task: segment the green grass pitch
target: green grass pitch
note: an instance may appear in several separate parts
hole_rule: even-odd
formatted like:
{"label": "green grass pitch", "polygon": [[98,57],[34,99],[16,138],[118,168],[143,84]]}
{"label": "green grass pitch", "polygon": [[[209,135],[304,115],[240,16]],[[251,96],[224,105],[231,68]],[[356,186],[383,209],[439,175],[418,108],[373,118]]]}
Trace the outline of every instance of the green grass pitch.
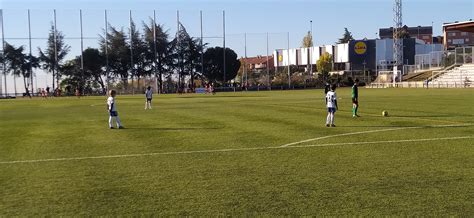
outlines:
{"label": "green grass pitch", "polygon": [[[474,89],[368,89],[360,88],[360,118],[351,118],[350,89],[337,89],[340,110],[336,114],[336,128],[325,128],[326,112],[322,90],[222,93],[215,95],[155,95],[152,110],[144,111],[144,96],[118,96],[116,101],[119,114],[126,129],[108,129],[105,97],[0,100],[0,216],[27,216],[50,215],[78,216],[119,215],[208,216],[357,215],[473,216],[474,210]],[[382,110],[388,110],[390,117],[382,117]]]}

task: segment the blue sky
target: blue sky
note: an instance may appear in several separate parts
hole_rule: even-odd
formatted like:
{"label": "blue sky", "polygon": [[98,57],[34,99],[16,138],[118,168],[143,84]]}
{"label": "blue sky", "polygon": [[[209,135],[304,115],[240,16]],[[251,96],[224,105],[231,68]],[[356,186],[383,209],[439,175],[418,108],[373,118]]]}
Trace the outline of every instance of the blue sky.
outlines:
{"label": "blue sky", "polygon": [[[247,33],[247,55],[266,55],[266,32],[269,32],[269,50],[287,47],[287,32],[290,32],[290,47],[300,47],[303,36],[310,30],[310,19],[312,22],[315,45],[332,44],[342,36],[344,27],[348,28],[355,38],[375,38],[379,28],[392,26],[392,0],[269,0],[220,0],[101,0],[0,0],[0,8],[4,10],[4,20],[5,36],[9,43],[28,46],[28,41],[20,38],[28,38],[27,9],[31,9],[32,35],[34,39],[32,43],[33,53],[37,53],[37,46],[43,48],[53,16],[52,9],[56,9],[58,28],[68,38],[65,42],[72,47],[70,58],[80,54],[80,40],[79,9],[83,9],[83,19],[84,37],[92,37],[84,41],[85,47],[96,47],[98,35],[104,26],[104,9],[108,10],[109,23],[116,27],[128,28],[129,10],[131,10],[134,21],[139,24],[153,15],[153,9],[157,14],[157,22],[163,24],[172,36],[176,30],[176,11],[180,10],[180,20],[192,36],[200,36],[199,11],[203,11],[204,37],[222,37],[222,9],[226,14],[226,45],[236,51],[240,57],[244,55],[244,33]],[[474,0],[404,0],[403,5],[403,23],[409,26],[429,25],[433,22],[435,35],[442,35],[441,23],[474,19]],[[222,38],[206,38],[205,42],[213,46],[222,45]],[[40,74],[42,78],[40,86],[44,86],[46,77]],[[22,90],[20,84],[18,90]]]}

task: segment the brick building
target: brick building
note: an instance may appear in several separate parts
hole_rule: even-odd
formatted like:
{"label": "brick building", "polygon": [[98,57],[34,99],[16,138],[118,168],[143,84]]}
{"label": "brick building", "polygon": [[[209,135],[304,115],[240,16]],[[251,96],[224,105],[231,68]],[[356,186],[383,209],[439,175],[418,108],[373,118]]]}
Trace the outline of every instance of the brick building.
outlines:
{"label": "brick building", "polygon": [[469,20],[471,21],[459,22],[449,23],[445,23],[443,26],[444,41],[443,44],[444,44],[446,49],[452,49],[456,47],[473,46],[474,44],[474,21]]}
{"label": "brick building", "polygon": [[[412,38],[416,38],[422,40],[427,44],[432,44],[433,40],[433,30],[432,26],[425,26],[411,27],[403,26],[404,30],[408,32],[409,36]],[[379,29],[379,35],[380,39],[392,39],[393,37],[393,27],[389,28],[385,28]]]}

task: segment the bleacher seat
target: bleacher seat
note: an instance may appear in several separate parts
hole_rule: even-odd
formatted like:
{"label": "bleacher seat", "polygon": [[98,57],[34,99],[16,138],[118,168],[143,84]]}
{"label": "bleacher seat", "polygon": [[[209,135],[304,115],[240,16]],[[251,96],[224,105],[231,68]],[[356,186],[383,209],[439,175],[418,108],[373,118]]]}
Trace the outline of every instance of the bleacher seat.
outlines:
{"label": "bleacher seat", "polygon": [[434,79],[431,83],[435,86],[439,84],[444,87],[462,87],[471,86],[472,82],[473,80],[474,82],[474,64],[465,64],[458,67],[457,67],[445,73]]}

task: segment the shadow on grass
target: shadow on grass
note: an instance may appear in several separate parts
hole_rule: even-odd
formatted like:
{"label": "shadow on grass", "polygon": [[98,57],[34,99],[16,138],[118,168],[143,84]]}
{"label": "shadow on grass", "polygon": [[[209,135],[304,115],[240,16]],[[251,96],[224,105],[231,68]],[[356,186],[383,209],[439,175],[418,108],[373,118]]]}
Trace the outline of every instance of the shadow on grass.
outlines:
{"label": "shadow on grass", "polygon": [[187,131],[206,130],[213,130],[222,129],[224,128],[210,127],[192,127],[174,128],[166,128],[148,127],[128,127],[125,129],[134,130],[147,130],[166,131]]}
{"label": "shadow on grass", "polygon": [[440,118],[445,117],[443,118],[449,117],[453,117],[451,118],[458,117],[470,117],[473,115],[454,115],[456,116],[450,115],[418,115],[404,115],[402,116],[391,116],[389,117],[400,118]]}
{"label": "shadow on grass", "polygon": [[214,95],[206,95],[202,96],[178,96],[178,98],[197,98],[195,99],[204,98],[265,98],[265,96],[230,96]]}
{"label": "shadow on grass", "polygon": [[337,125],[336,128],[406,128],[417,127],[421,127],[419,126],[402,126],[398,125],[390,126],[376,126],[378,125],[370,126],[367,125],[363,126],[353,126],[355,125],[349,126],[345,126]]}
{"label": "shadow on grass", "polygon": [[[436,127],[436,126],[425,125],[415,126],[403,126],[399,125],[383,126],[376,125],[372,126],[364,125],[366,126],[343,126],[339,125],[335,128],[438,128],[443,126]],[[453,126],[449,126],[450,128],[454,128],[471,127],[467,124],[459,124],[459,126],[456,126],[454,123]]]}

